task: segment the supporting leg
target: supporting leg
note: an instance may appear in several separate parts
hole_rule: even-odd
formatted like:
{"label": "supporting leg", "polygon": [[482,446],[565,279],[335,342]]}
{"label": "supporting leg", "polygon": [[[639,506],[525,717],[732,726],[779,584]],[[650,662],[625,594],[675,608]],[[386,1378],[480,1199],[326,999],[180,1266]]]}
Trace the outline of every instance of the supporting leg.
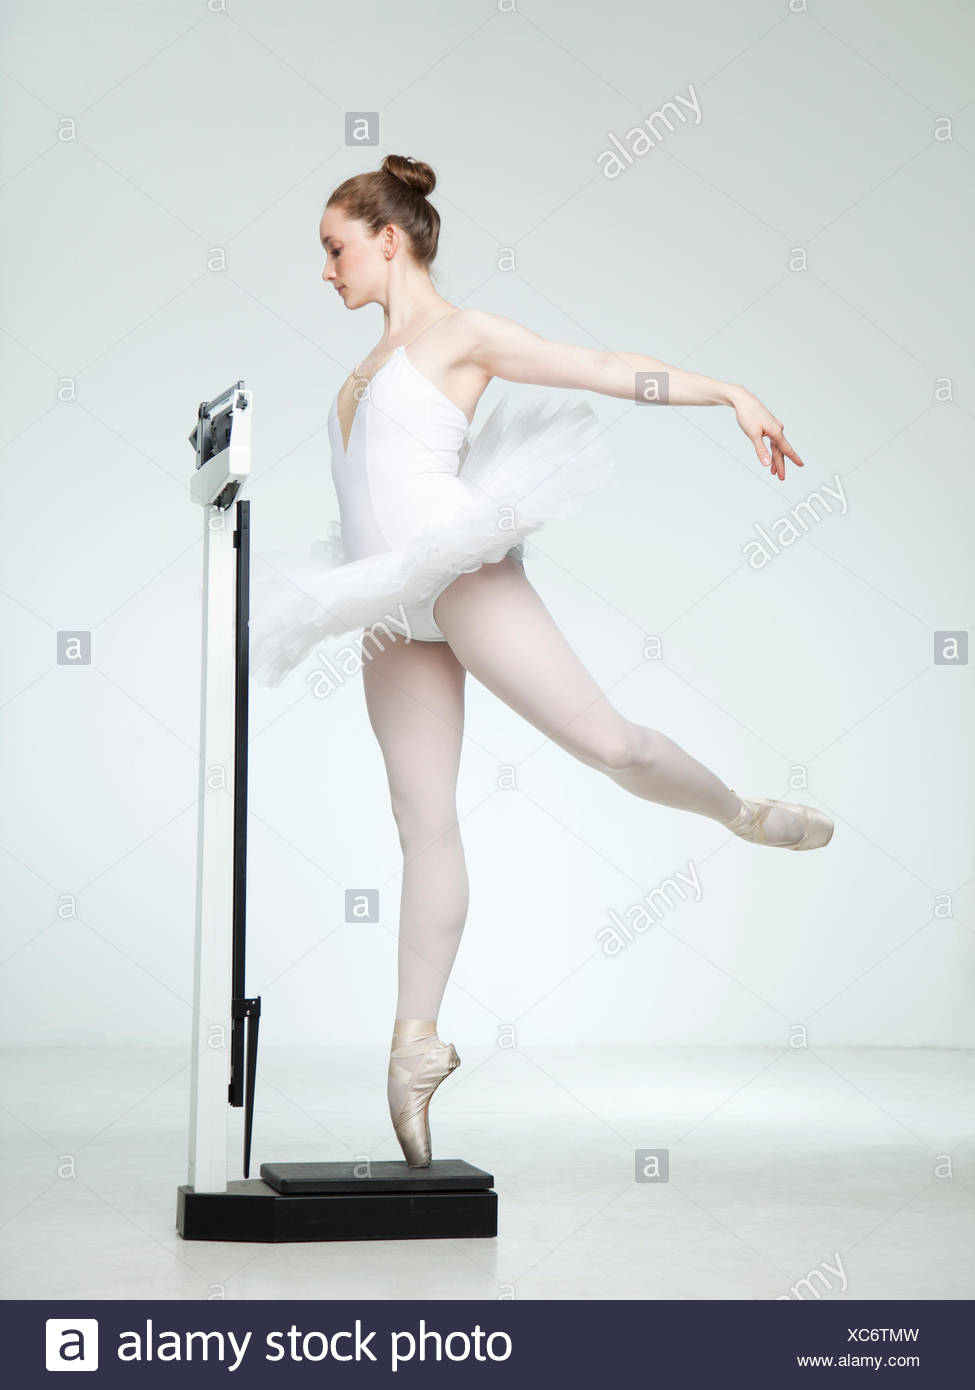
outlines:
{"label": "supporting leg", "polygon": [[469,901],[469,885],[456,808],[456,786],[463,733],[465,671],[445,643],[395,640],[362,666],[367,713],[382,751],[388,779],[391,805],[404,857],[400,910],[397,1017],[435,1021],[464,927]]}

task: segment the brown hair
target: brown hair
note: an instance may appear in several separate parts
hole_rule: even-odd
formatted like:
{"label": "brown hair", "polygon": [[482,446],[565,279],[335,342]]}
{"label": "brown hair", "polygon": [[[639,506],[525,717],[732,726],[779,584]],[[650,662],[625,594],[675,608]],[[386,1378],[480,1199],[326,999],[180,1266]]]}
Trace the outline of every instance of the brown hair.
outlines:
{"label": "brown hair", "polygon": [[440,228],[440,215],[427,198],[436,185],[436,175],[429,165],[401,155],[386,155],[379,170],[355,175],[341,183],[328,198],[325,209],[338,205],[349,218],[365,222],[373,236],[388,223],[395,223],[406,234],[412,256],[420,265],[429,265],[436,255]]}

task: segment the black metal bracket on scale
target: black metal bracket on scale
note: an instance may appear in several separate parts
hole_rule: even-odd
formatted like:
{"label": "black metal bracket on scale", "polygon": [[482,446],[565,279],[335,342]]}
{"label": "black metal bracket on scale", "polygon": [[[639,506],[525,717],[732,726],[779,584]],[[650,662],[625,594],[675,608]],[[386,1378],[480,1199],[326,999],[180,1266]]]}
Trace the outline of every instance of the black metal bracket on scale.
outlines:
{"label": "black metal bracket on scale", "polygon": [[[177,1189],[176,1229],[184,1239],[264,1242],[485,1237],[497,1236],[497,1197],[493,1175],[462,1160],[436,1159],[425,1169],[412,1169],[403,1161],[261,1162],[259,1178],[250,1178],[261,998],[248,995],[245,987],[250,549],[250,502],[237,497],[250,472],[252,395],[240,380],[221,395],[199,406],[197,422],[189,437],[197,456],[190,496],[204,511],[203,626],[194,1001],[188,1181]],[[244,1109],[243,1177],[229,1176],[228,1107]],[[230,532],[226,519],[236,501],[236,524]],[[215,768],[229,769],[229,778],[211,776]]]}

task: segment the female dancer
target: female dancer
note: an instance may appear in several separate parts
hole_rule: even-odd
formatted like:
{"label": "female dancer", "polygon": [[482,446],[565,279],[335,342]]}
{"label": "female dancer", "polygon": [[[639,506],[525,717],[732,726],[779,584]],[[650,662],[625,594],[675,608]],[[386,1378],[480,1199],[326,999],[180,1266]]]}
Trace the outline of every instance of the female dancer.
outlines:
{"label": "female dancer", "polygon": [[[306,562],[295,586],[275,577],[265,584],[251,627],[252,671],[274,685],[323,637],[381,621],[388,640],[363,663],[364,694],[370,723],[382,750],[404,861],[399,925],[398,995],[387,1082],[391,1121],[409,1167],[430,1165],[429,1102],[439,1083],[460,1063],[454,1046],[437,1038],[437,1016],[465,923],[469,887],[455,803],[467,671],[567,752],[641,798],[713,818],[750,842],[804,851],[828,844],[834,825],[821,811],[788,802],[742,798],[662,732],[629,721],[607,700],[565,639],[524,572],[518,540],[607,480],[606,456],[587,406],[531,405],[509,422],[499,406],[481,431],[463,464],[468,424],[491,377],[633,399],[639,373],[666,373],[670,405],[729,404],[763,464],[783,481],[786,457],[802,467],[779,422],[747,389],[684,371],[649,357],[552,342],[502,316],[452,306],[435,291],[428,271],[437,249],[440,218],[427,199],[436,182],[429,165],[389,155],[380,170],[347,179],[330,196],[318,228],[327,259],[322,277],[352,310],[377,302],[384,310],[384,336],[338,391],[329,418],[332,466],[342,517],[343,563]],[[402,641],[389,634],[389,608],[398,601],[406,631]]]}

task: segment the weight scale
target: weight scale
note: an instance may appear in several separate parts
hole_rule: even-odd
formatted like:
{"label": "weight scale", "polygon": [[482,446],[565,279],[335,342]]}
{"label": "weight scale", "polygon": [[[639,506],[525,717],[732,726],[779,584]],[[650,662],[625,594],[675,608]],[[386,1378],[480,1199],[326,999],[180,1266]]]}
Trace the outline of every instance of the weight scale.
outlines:
{"label": "weight scale", "polygon": [[[189,440],[197,455],[190,496],[203,510],[203,588],[198,846],[188,1178],[178,1189],[176,1228],[183,1239],[262,1242],[487,1237],[497,1236],[497,1195],[492,1174],[459,1159],[435,1160],[425,1169],[410,1168],[405,1161],[261,1162],[260,1177],[250,1178],[261,998],[248,996],[245,987],[250,534],[250,502],[238,496],[250,473],[253,397],[241,379],[214,399],[202,402]],[[245,1108],[242,1177],[228,1175],[229,1107]]]}

